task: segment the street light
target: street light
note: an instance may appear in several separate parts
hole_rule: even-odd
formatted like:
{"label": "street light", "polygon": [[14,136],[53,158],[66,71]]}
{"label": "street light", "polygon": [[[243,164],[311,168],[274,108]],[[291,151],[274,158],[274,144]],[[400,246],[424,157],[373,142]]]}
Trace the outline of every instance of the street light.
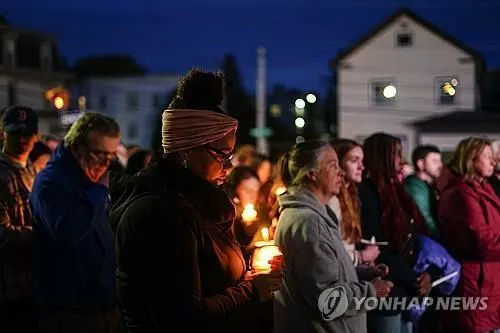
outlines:
{"label": "street light", "polygon": [[311,104],[314,104],[317,100],[316,96],[314,94],[310,93],[306,95],[306,101]]}
{"label": "street light", "polygon": [[306,108],[305,107],[306,104],[304,100],[299,98],[295,102],[295,106],[300,109]]}
{"label": "street light", "polygon": [[303,118],[299,117],[295,119],[295,126],[298,128],[303,128],[305,125],[305,120]]}

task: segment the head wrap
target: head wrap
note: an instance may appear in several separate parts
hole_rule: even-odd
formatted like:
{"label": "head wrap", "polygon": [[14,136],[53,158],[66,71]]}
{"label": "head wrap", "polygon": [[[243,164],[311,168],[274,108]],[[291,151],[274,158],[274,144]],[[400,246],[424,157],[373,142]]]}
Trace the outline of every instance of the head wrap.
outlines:
{"label": "head wrap", "polygon": [[162,121],[162,145],[165,153],[173,153],[191,149],[202,146],[221,139],[233,131],[236,131],[238,124],[236,119],[221,113],[208,110],[178,109],[168,109],[163,112]]}

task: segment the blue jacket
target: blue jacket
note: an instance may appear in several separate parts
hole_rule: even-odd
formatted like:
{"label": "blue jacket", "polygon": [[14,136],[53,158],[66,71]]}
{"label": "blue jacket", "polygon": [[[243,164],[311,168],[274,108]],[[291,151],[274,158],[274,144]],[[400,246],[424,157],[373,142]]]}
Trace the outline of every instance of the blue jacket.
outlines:
{"label": "blue jacket", "polygon": [[77,310],[97,310],[113,308],[117,303],[115,268],[114,235],[108,224],[108,211],[109,201],[108,190],[105,186],[91,182],[86,176],[69,150],[60,145],[55,152],[52,160],[47,167],[37,176],[30,198],[33,215],[33,226],[35,234],[35,278],[36,294],[41,307],[47,308]]}
{"label": "blue jacket", "polygon": [[[461,268],[460,264],[452,257],[444,247],[434,240],[426,236],[418,234],[416,239],[418,251],[417,259],[414,265],[414,269],[417,274],[425,272],[432,266],[441,273],[438,278],[448,275],[455,272],[460,272]],[[460,279],[460,274],[458,274],[437,286],[438,295],[447,296],[451,295],[457,286]],[[424,306],[417,306],[410,310],[410,318],[414,321],[418,321],[427,308]]]}

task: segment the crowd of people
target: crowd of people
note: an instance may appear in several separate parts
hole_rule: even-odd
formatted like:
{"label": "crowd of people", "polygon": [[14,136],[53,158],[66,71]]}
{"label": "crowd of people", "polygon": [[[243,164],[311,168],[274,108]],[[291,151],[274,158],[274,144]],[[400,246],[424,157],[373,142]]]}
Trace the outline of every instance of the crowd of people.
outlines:
{"label": "crowd of people", "polygon": [[[122,144],[119,125],[110,116],[86,111],[70,128],[63,139],[39,135],[37,112],[19,105],[4,109],[1,124],[3,147],[0,157],[0,331],[53,333],[74,332],[119,333],[185,331],[277,333],[310,332],[402,333],[441,332],[486,333],[500,331],[500,189],[500,144],[483,137],[466,137],[457,146],[449,162],[443,163],[439,148],[424,144],[413,150],[411,164],[403,161],[401,140],[387,133],[374,133],[362,143],[347,139],[299,142],[275,162],[249,145],[236,148],[238,123],[222,109],[223,76],[193,69],[179,81],[177,94],[162,116],[162,151],[156,152]],[[420,299],[427,297],[487,297],[485,309],[440,310],[430,305],[423,310],[414,308],[369,309],[362,303],[369,299]],[[255,248],[263,243],[276,245],[281,253],[268,258],[269,270],[258,269],[254,263]],[[337,292],[337,299],[324,299],[332,289]],[[436,284],[444,276],[450,277]]]}

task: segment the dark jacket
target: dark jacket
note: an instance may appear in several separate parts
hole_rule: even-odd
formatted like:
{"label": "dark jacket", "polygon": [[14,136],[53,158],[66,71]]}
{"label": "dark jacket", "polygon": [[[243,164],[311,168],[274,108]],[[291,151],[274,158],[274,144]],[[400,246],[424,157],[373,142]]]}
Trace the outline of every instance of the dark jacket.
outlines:
{"label": "dark jacket", "polygon": [[[393,282],[394,286],[389,296],[398,296],[402,297],[407,295],[414,296],[413,292],[417,276],[413,269],[413,260],[410,258],[415,256],[414,251],[414,242],[410,240],[415,237],[415,230],[409,220],[408,223],[408,232],[406,236],[407,246],[401,251],[396,251],[390,246],[379,246],[380,254],[375,262],[386,264],[389,268],[389,274],[387,279]],[[359,186],[359,195],[361,203],[361,217],[363,238],[369,240],[373,236],[379,241],[390,241],[382,231],[382,208],[379,195],[372,181],[368,179],[362,182]],[[388,311],[380,311],[374,310],[380,313],[389,314],[394,314],[394,312]]]}
{"label": "dark jacket", "polygon": [[496,195],[500,197],[500,178],[496,175],[498,174],[495,174],[489,178],[489,181],[493,189],[496,194]]}
{"label": "dark jacket", "polygon": [[250,331],[258,320],[252,314],[258,302],[258,296],[251,282],[242,282],[246,270],[242,254],[231,230],[234,216],[234,208],[229,198],[224,192],[185,168],[166,160],[153,162],[143,171],[131,178],[112,208],[111,223],[117,227],[117,256],[118,260],[117,283],[127,325],[129,332],[168,332],[175,326],[182,327],[183,332],[213,331],[221,332]]}
{"label": "dark jacket", "polygon": [[419,210],[424,220],[425,226],[429,235],[438,241],[440,237],[439,232],[439,225],[437,219],[438,200],[437,195],[433,187],[426,182],[420,179],[415,175],[411,175],[405,178],[404,183],[405,188],[409,195],[411,196]]}
{"label": "dark jacket", "polygon": [[0,153],[0,304],[11,301],[19,301],[32,297],[32,261],[33,245],[32,216],[28,201],[29,196],[36,173],[30,163],[25,167],[10,159],[7,155]]}
{"label": "dark jacket", "polygon": [[36,179],[31,196],[31,204],[34,218],[37,296],[42,307],[69,310],[103,310],[115,307],[117,303],[115,268],[114,236],[108,224],[109,203],[108,190],[104,185],[91,182],[86,176],[69,150],[61,144],[56,151],[52,160]]}

